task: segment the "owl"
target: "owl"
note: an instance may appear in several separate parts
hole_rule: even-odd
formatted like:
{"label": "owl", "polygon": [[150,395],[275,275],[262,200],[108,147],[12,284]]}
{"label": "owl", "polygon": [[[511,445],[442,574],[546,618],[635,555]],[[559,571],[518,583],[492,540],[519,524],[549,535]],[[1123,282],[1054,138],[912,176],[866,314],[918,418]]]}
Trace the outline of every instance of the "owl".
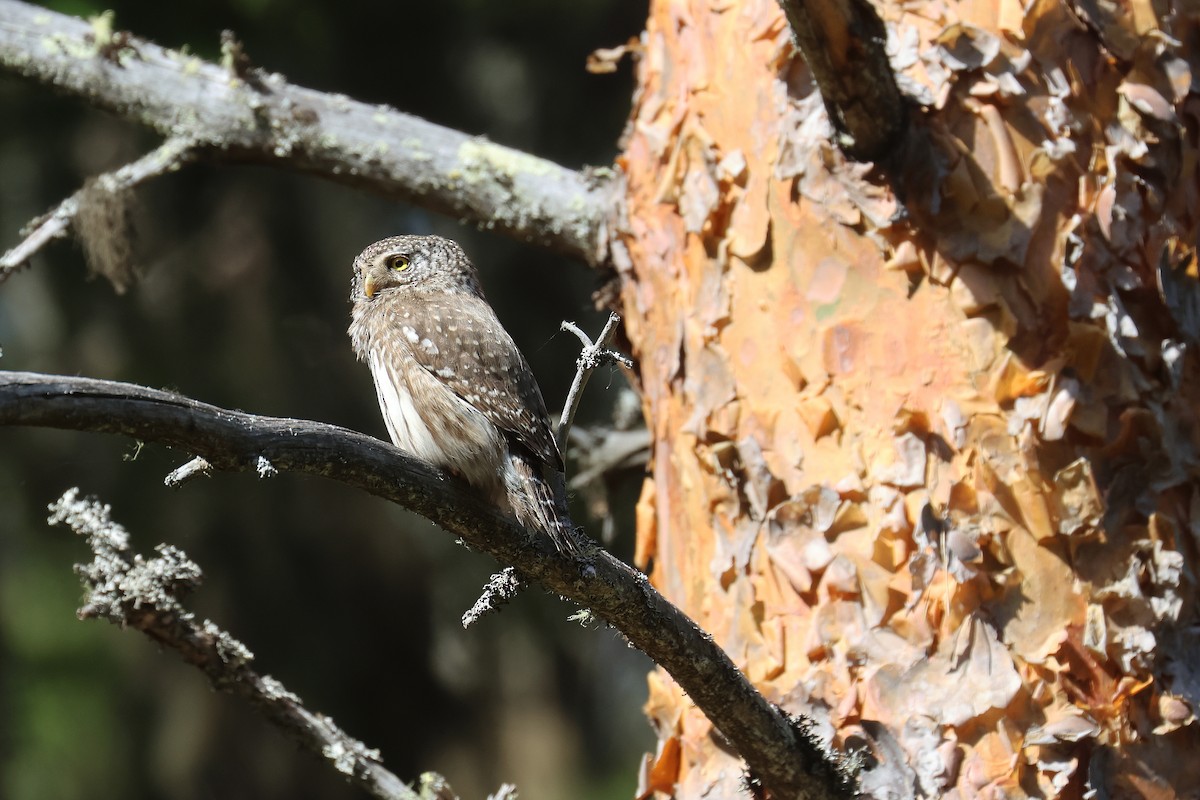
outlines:
{"label": "owl", "polygon": [[355,258],[351,293],[352,311],[349,332],[357,358],[369,364],[384,421],[394,445],[427,462],[460,476],[524,526],[547,534],[561,553],[578,553],[572,526],[547,477],[547,471],[562,473],[564,461],[553,436],[543,397],[530,368],[484,296],[475,268],[458,243],[436,236],[396,236],[372,244]]}

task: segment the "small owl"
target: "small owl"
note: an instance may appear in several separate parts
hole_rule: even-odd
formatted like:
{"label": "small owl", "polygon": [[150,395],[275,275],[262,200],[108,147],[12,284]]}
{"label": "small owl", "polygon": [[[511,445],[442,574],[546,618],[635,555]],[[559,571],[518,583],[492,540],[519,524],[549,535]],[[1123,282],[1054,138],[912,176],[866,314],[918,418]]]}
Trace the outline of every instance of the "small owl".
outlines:
{"label": "small owl", "polygon": [[349,332],[357,356],[371,368],[384,421],[394,444],[419,458],[462,477],[525,526],[548,534],[561,553],[577,552],[571,524],[546,477],[546,470],[563,471],[563,460],[553,436],[543,397],[529,366],[485,298],[475,268],[458,243],[436,236],[397,236],[371,244],[355,259],[351,295],[353,306]]}

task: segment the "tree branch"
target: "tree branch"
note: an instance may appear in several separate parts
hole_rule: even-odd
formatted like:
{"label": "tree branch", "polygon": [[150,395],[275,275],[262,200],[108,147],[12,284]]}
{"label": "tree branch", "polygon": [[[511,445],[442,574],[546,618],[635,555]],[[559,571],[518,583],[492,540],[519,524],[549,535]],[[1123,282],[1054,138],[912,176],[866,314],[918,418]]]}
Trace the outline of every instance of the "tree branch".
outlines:
{"label": "tree branch", "polygon": [[71,489],[49,507],[51,526],[65,522],[76,534],[86,537],[95,557],[90,564],[75,566],[88,594],[78,613],[81,619],[103,618],[123,627],[131,627],[163,646],[175,650],[184,661],[205,673],[213,688],[245,699],[285,734],[326,761],[370,795],[383,800],[422,800],[420,796],[384,767],[379,754],[346,734],[327,716],[308,710],[299,698],[274,679],[251,668],[255,657],[245,646],[210,621],[199,622],[179,601],[198,586],[202,577],[199,566],[174,546],[158,545],[158,556],[148,559],[132,552],[126,530],[110,518],[110,508],[94,500],[78,498],[78,489]]}
{"label": "tree branch", "polygon": [[899,151],[909,127],[907,103],[898,86],[886,54],[886,29],[869,0],[778,0],[786,15],[795,40],[812,72],[837,135],[838,145],[850,157],[860,161],[880,161]]}
{"label": "tree branch", "polygon": [[545,536],[534,536],[494,510],[464,484],[439,473],[388,444],[360,433],[312,421],[265,417],[218,408],[179,395],[129,384],[83,378],[0,371],[0,424],[40,426],[123,434],[199,454],[217,470],[256,471],[264,460],[277,469],[327,477],[397,503],[424,516],[469,545],[515,568],[519,576],[584,606],[616,628],[672,676],[748,764],[754,775],[779,798],[845,798],[852,795],[852,779],[810,734],[766,700],[753,687],[714,640],[651,586],[645,576],[600,550],[589,561],[564,557]]}
{"label": "tree branch", "polygon": [[244,53],[224,67],[109,28],[12,0],[0,0],[0,67],[75,97],[167,136],[191,139],[213,160],[258,162],[313,174],[467,220],[524,241],[540,244],[596,265],[606,260],[606,224],[614,199],[611,170],[578,171],[380,106],[295,86],[278,74],[266,74],[246,67]]}
{"label": "tree branch", "polygon": [[[120,168],[101,175],[73,194],[48,213],[32,221],[27,227],[26,239],[0,256],[0,284],[29,261],[31,257],[52,240],[63,237],[74,223],[88,201],[90,192],[100,191],[115,195],[128,191],[148,180],[177,169],[195,157],[194,143],[179,137],[170,137],[154,150],[138,159]],[[117,277],[109,275],[119,290],[123,286]]]}

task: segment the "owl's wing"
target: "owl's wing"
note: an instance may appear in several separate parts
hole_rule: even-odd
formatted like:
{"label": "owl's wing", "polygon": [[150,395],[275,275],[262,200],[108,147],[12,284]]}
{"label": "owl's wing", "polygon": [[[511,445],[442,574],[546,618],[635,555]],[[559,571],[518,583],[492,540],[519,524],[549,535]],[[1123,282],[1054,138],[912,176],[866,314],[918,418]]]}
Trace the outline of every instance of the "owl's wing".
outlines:
{"label": "owl's wing", "polygon": [[407,296],[391,310],[389,322],[404,340],[416,361],[444,385],[478,410],[491,422],[517,441],[544,463],[562,471],[563,461],[550,429],[548,416],[540,390],[528,364],[486,300],[468,294],[436,291]]}

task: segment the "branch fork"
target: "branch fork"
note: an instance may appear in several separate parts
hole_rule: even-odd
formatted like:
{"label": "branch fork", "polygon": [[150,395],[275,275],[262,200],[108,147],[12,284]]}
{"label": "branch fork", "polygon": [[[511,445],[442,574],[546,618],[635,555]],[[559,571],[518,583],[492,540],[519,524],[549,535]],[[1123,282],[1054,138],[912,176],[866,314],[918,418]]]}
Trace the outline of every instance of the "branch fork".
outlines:
{"label": "branch fork", "polygon": [[574,322],[562,321],[560,329],[574,334],[584,347],[576,362],[577,369],[575,377],[569,391],[559,423],[556,438],[560,451],[565,453],[569,435],[582,393],[594,370],[604,364],[618,363],[631,371],[634,366],[630,358],[608,347],[622,318],[617,313],[611,312],[599,337],[594,343]]}

